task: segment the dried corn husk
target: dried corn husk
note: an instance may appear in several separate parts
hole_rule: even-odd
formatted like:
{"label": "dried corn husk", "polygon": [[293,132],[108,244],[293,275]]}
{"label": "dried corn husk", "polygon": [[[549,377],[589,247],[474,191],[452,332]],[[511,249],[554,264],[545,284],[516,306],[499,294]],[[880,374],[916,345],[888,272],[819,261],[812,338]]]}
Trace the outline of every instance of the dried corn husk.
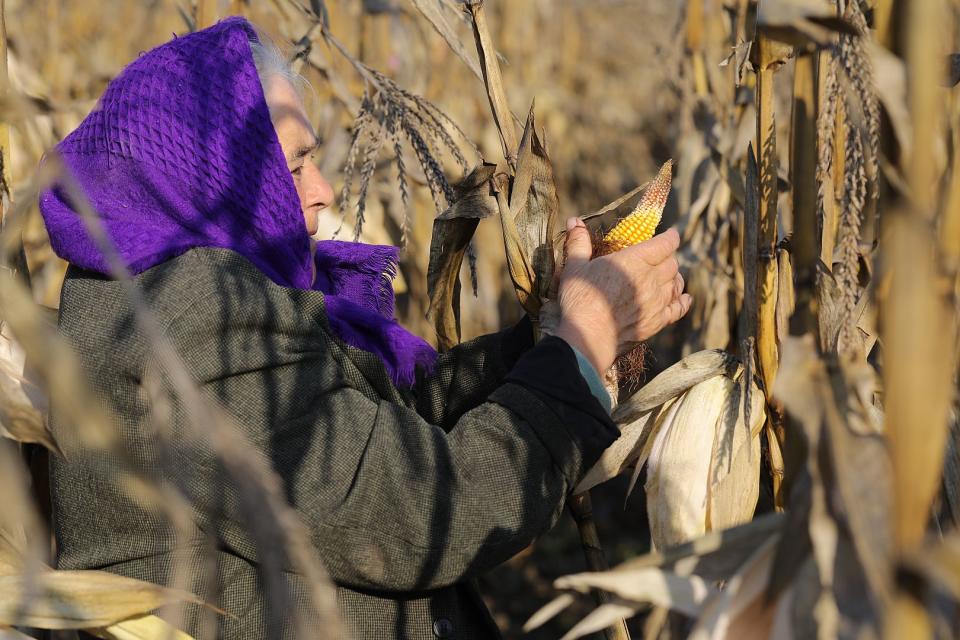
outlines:
{"label": "dried corn husk", "polygon": [[647,504],[653,544],[658,549],[680,544],[710,531],[727,528],[751,520],[759,494],[760,470],[760,433],[765,420],[763,396],[751,381],[749,427],[746,420],[745,386],[743,372],[738,370],[734,377],[717,375],[695,385],[682,394],[660,420],[648,423],[657,427],[649,454]]}
{"label": "dried corn husk", "polygon": [[724,376],[716,376],[694,386],[685,393],[670,421],[662,427],[653,444],[648,464],[648,477],[646,485],[648,515],[651,529],[651,539],[655,548],[662,549],[694,539],[706,532],[707,519],[708,481],[717,423],[734,385],[732,380]]}

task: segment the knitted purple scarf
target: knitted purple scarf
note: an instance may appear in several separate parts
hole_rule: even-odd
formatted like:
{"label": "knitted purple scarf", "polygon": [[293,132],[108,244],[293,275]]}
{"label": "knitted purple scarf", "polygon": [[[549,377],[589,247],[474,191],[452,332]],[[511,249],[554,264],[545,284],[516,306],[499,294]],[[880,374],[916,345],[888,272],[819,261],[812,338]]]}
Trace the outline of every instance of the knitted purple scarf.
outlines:
{"label": "knitted purple scarf", "polygon": [[[417,367],[430,368],[437,354],[425,341],[407,332],[394,319],[393,279],[398,252],[394,247],[332,241],[319,241],[313,256],[300,203],[271,119],[249,46],[258,36],[243,18],[230,18],[202,31],[179,37],[139,57],[111,82],[96,108],[56,149],[88,196],[116,249],[134,275],[196,247],[226,248],[242,254],[279,286],[323,291],[330,326],[347,344],[379,355],[397,385],[411,386]],[[40,194],[40,207],[55,253],[81,268],[109,274],[108,264],[63,191],[57,184]],[[316,281],[312,281],[312,259],[316,267]]]}

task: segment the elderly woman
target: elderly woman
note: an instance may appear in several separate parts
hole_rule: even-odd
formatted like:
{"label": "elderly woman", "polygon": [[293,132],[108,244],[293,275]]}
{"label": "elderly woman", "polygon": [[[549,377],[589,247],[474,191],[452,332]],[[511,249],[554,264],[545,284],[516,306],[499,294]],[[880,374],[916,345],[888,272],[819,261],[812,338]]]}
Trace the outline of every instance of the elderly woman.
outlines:
{"label": "elderly woman", "polygon": [[[572,487],[617,434],[597,372],[607,370],[618,353],[680,318],[690,306],[673,255],[679,240],[672,231],[612,256],[590,261],[590,237],[581,222],[568,223],[567,262],[560,283],[560,322],[555,334],[533,345],[529,322],[460,346],[441,356],[394,321],[391,281],[396,248],[310,239],[332,198],[331,187],[311,160],[319,148],[298,92],[298,82],[275,51],[243,19],[230,19],[142,54],[111,83],[95,110],[57,148],[65,164],[85,191],[160,328],[206,396],[221,404],[281,478],[288,500],[306,525],[317,555],[335,582],[343,615],[355,638],[490,638],[499,635],[470,580],[513,555],[554,524]],[[295,612],[271,610],[259,566],[262,556],[241,494],[202,439],[182,438],[190,409],[178,399],[165,375],[154,385],[155,354],[98,245],[87,233],[63,184],[41,194],[41,208],[54,250],[70,264],[62,289],[60,324],[97,391],[112,410],[130,460],[175,485],[193,505],[193,527],[187,540],[166,519],[134,502],[116,483],[121,460],[76,449],[51,467],[59,568],[97,568],[162,584],[170,583],[176,549],[185,549],[197,594],[230,614],[209,620],[201,609],[190,609],[186,630],[202,637],[255,638],[290,636]],[[306,608],[304,579],[287,563],[283,586],[293,602]],[[53,429],[69,444],[69,427],[53,410]]]}

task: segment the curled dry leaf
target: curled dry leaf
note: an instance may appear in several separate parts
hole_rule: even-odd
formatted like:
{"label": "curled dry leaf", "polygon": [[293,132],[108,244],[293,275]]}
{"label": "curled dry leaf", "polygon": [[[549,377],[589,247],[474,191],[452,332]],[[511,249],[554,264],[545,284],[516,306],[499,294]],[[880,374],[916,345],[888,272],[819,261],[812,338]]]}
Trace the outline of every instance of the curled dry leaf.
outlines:
{"label": "curled dry leaf", "polygon": [[448,208],[434,220],[427,274],[427,284],[430,301],[428,316],[434,319],[440,350],[448,350],[460,342],[460,284],[459,275],[463,260],[480,220],[493,214],[496,210],[496,201],[490,192],[489,179],[494,175],[495,165],[483,164],[477,167],[460,183],[454,187],[454,200]]}

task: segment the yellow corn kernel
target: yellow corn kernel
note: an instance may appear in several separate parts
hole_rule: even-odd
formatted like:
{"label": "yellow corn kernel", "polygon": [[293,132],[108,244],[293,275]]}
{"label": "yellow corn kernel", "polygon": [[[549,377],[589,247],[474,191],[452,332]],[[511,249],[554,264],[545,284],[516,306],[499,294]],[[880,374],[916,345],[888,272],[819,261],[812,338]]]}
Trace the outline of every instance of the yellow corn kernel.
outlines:
{"label": "yellow corn kernel", "polygon": [[671,188],[672,174],[672,160],[668,160],[661,167],[656,177],[645,191],[639,203],[633,212],[618,222],[604,237],[604,241],[610,244],[613,250],[618,250],[649,239],[653,236],[660,221]]}

